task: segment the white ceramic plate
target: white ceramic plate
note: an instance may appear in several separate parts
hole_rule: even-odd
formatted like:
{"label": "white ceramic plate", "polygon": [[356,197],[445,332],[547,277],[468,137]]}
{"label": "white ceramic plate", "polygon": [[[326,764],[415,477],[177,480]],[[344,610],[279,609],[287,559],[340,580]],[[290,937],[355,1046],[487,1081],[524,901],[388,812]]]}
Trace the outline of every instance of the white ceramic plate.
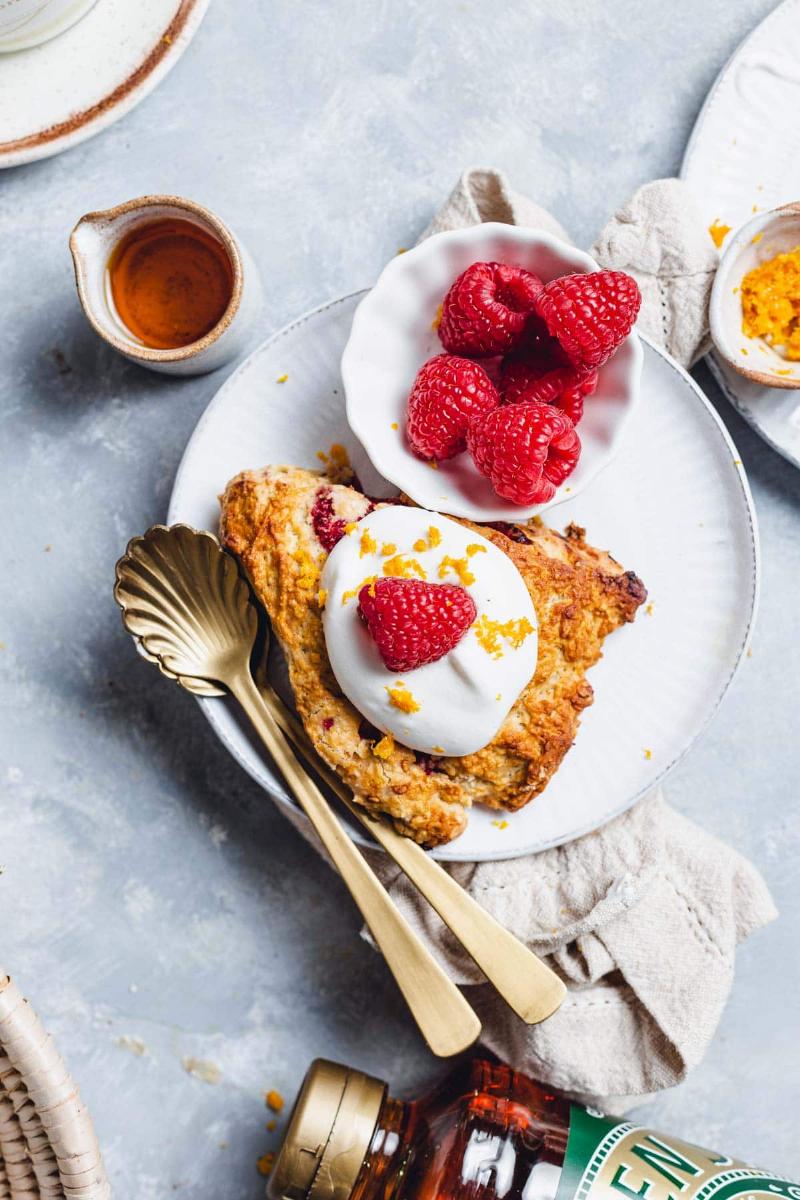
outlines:
{"label": "white ceramic plate", "polygon": [[[800,0],[785,0],[762,22],[734,53],[715,83],[700,113],[685,154],[680,175],[694,192],[707,225],[719,221],[735,229],[757,212],[800,200],[800,122],[797,115],[800,102]],[[712,353],[709,363],[726,397],[763,438],[796,466],[800,466],[800,391],[780,390],[749,382]]]}
{"label": "white ceramic plate", "polygon": [[617,454],[638,398],[643,350],[635,333],[630,335],[599,373],[598,385],[578,427],[582,448],[579,464],[547,505],[518,507],[497,496],[488,480],[481,475],[466,452],[438,465],[436,471],[413,454],[404,434],[407,400],[420,366],[443,349],[432,323],[442,299],[459,274],[475,262],[501,262],[531,270],[546,283],[560,275],[598,270],[598,264],[588,255],[545,232],[497,223],[485,223],[432,236],[405,254],[394,257],[358,306],[341,364],[349,422],[379,473],[408,494],[419,506],[474,520],[523,520],[579,494]]}
{"label": "white ceramic plate", "polygon": [[30,49],[0,56],[0,167],[13,166],[54,155],[95,135],[136,106],[171,70],[194,36],[207,9],[210,0],[98,0],[93,9],[75,25],[51,41]]}
{"label": "white ceramic plate", "polygon": [[[758,555],[754,513],[744,472],[722,424],[692,379],[667,357],[646,342],[642,397],[615,465],[599,475],[580,497],[557,507],[558,526],[573,520],[585,526],[591,541],[610,550],[627,567],[637,571],[649,588],[653,609],[608,639],[602,661],[590,672],[596,703],[584,713],[577,741],[545,793],[498,828],[498,812],[473,808],[466,833],[435,853],[442,859],[465,861],[515,857],[564,842],[605,823],[658,783],[684,754],[715,712],[745,651],[753,621],[758,587]],[[319,467],[317,452],[343,442],[368,493],[388,496],[392,490],[377,476],[346,424],[338,364],[359,295],[338,300],[301,318],[266,342],[223,385],[201,419],[185,452],[172,494],[167,520],[217,530],[219,493],[238,470],[273,463]],[[215,730],[239,762],[281,803],[291,803],[234,705],[224,698],[199,701]]]}

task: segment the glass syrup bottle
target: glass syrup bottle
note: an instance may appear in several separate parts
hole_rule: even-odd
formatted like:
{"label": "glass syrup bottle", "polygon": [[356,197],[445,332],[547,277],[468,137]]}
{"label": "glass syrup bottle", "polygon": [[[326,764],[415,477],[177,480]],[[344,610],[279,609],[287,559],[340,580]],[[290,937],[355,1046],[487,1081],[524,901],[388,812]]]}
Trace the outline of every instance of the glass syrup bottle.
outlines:
{"label": "glass syrup bottle", "polygon": [[357,1070],[321,1060],[312,1063],[301,1089],[267,1189],[271,1200],[737,1200],[800,1200],[800,1186],[739,1162],[620,1120],[593,1114],[487,1055],[462,1060],[439,1085],[417,1100],[401,1101],[389,1097],[385,1084]]}

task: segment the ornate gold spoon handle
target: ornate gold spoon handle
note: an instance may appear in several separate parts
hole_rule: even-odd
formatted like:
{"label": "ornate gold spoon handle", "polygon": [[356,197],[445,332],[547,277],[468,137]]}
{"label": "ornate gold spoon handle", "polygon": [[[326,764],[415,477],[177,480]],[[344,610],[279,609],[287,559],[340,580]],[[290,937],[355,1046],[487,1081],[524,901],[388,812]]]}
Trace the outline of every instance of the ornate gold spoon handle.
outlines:
{"label": "ornate gold spoon handle", "polygon": [[381,884],[339,823],[322,794],[297,762],[253,680],[249,670],[243,669],[224,680],[241,705],[306,814],[360,909],[430,1048],[438,1056],[447,1057],[463,1051],[477,1039],[481,1027],[478,1018],[456,986],[427,950],[402,916]]}
{"label": "ornate gold spoon handle", "polygon": [[559,1008],[566,994],[564,982],[528,948],[489,914],[433,859],[414,842],[400,835],[385,821],[371,817],[353,798],[341,781],[319,758],[306,732],[270,687],[261,690],[262,697],[280,727],[352,813],[387,852],[432,906],[505,1001],[527,1024],[542,1022]]}

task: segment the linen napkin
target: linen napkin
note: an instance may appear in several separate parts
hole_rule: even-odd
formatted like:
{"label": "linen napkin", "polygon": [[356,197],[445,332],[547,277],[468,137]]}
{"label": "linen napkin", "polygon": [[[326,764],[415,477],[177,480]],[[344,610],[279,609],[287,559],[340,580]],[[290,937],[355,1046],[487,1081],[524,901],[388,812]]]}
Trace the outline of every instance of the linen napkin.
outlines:
{"label": "linen napkin", "polygon": [[[489,912],[552,965],[566,981],[569,995],[559,1011],[539,1026],[526,1026],[503,1004],[437,916],[387,857],[377,850],[365,853],[403,913],[465,992],[483,1020],[483,1042],[503,1058],[546,1083],[582,1098],[620,1104],[678,1083],[700,1061],[714,1033],[730,991],[737,943],[778,915],[765,884],[753,864],[670,808],[658,790],[597,832],[534,856],[475,864],[448,864],[446,868]],[[626,270],[636,278],[644,297],[638,327],[687,367],[702,353],[706,343],[708,295],[718,256],[682,182],[669,178],[645,185],[606,225],[591,251],[603,267]],[[568,240],[555,218],[528,199],[512,191],[501,172],[477,168],[466,171],[423,235],[491,220],[540,227]],[[293,822],[320,848],[298,813]]]}

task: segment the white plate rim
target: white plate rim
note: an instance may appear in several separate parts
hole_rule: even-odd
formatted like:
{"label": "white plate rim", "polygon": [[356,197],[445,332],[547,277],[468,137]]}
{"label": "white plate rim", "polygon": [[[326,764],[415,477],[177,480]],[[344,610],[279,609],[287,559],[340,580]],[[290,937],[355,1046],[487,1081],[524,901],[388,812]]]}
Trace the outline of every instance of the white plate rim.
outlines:
{"label": "white plate rim", "polygon": [[[633,807],[637,802],[660,787],[665,779],[700,739],[717,713],[741,666],[751,640],[759,604],[761,580],[761,558],[757,518],[750,487],[744,470],[740,465],[736,472],[747,521],[752,568],[750,580],[749,609],[744,633],[733,664],[717,696],[700,725],[681,751],[666,764],[657,776],[598,823],[587,823],[551,840],[516,846],[511,853],[503,847],[489,850],[478,859],[457,854],[448,844],[429,851],[437,860],[454,862],[503,861],[526,856],[569,843],[605,825]],[[364,295],[368,289],[359,289],[324,303],[300,315],[260,343],[221,385],[201,415],[189,439],[177,470],[170,498],[167,519],[168,525],[180,519],[176,512],[194,441],[200,436],[207,422],[226,399],[227,394],[256,360],[287,336],[330,309]],[[214,698],[196,697],[197,702],[218,737],[241,767],[279,804],[292,812],[295,821],[308,822],[290,798],[279,792],[265,776],[244,757],[216,718]],[[673,357],[643,334],[638,333],[643,345],[661,357],[691,391],[711,425],[722,439],[733,463],[741,463],[736,447],[721,418],[696,382]],[[343,822],[352,840],[375,849],[375,845],[348,816]]]}
{"label": "white plate rim", "polygon": [[[680,178],[686,181],[692,167],[706,120],[711,110],[719,101],[722,88],[737,59],[751,47],[752,43],[764,35],[765,31],[773,22],[777,24],[784,19],[791,10],[800,4],[800,0],[783,0],[759,22],[732,52],[716,77],[698,114],[684,152],[679,173]],[[746,422],[771,448],[796,467],[800,468],[800,456],[767,432],[758,416],[737,393],[731,380],[725,372],[721,356],[712,348],[705,356],[712,374],[726,399]]]}
{"label": "white plate rim", "polygon": [[[16,138],[11,142],[0,142],[0,169],[18,166],[55,156],[95,136],[122,118],[148,96],[173,68],[186,50],[196,33],[209,7],[210,0],[178,0],[172,22],[180,15],[181,9],[185,8],[185,16],[178,34],[165,48],[153,65],[138,82],[128,86],[142,66],[142,61],[132,64],[125,79],[106,95],[76,116],[80,123],[74,128],[54,137],[48,137],[17,149],[12,149],[21,141],[47,133],[46,129],[33,129],[29,134]],[[79,36],[82,23],[91,19],[91,10],[82,20],[59,36]],[[59,37],[30,49],[34,52],[58,43]],[[117,93],[121,93],[117,102],[108,103]],[[95,109],[100,110],[93,116],[87,115]],[[69,113],[61,123],[71,118]],[[24,55],[31,51],[17,51]]]}

